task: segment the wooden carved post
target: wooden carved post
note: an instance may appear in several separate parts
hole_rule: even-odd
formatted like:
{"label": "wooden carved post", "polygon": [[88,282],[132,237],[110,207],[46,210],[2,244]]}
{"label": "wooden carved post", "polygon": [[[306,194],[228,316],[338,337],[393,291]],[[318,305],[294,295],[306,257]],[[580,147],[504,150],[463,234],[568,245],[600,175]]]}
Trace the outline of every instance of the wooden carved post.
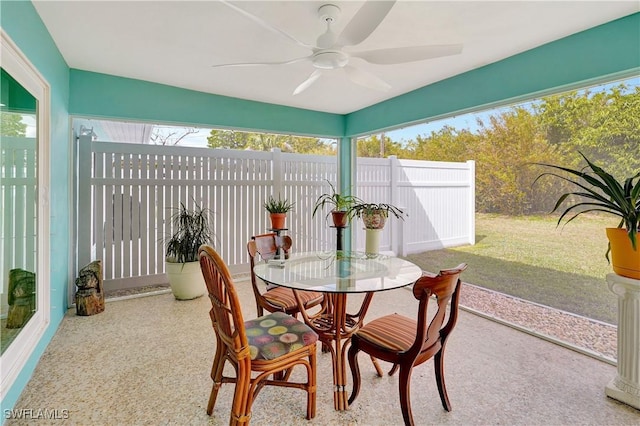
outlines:
{"label": "wooden carved post", "polygon": [[35,286],[36,282],[35,273],[21,269],[12,269],[9,273],[9,288],[8,299],[9,309],[7,315],[6,329],[22,328],[35,311]]}
{"label": "wooden carved post", "polygon": [[75,298],[77,315],[84,316],[88,316],[103,312],[105,307],[103,285],[101,260],[96,260],[81,269],[75,283],[77,287],[77,290]]}

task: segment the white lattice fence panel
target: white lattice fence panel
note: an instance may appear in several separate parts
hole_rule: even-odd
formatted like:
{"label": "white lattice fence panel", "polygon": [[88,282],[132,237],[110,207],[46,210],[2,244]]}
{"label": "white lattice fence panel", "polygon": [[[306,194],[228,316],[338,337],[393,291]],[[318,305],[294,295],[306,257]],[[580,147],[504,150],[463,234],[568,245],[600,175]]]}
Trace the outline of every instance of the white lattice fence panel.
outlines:
{"label": "white lattice fence panel", "polygon": [[[263,152],[156,146],[86,141],[79,146],[80,177],[79,188],[79,218],[88,218],[90,224],[78,224],[78,262],[80,266],[96,258],[102,259],[106,288],[125,288],[164,282],[164,239],[172,233],[171,214],[182,203],[191,208],[196,203],[212,210],[212,224],[216,237],[215,246],[233,271],[246,272],[248,261],[246,243],[252,235],[267,232],[270,225],[263,203],[270,195],[286,197],[296,205],[289,215],[287,225],[298,252],[335,248],[335,231],[325,219],[325,211],[313,218],[311,214],[317,197],[330,190],[328,181],[337,186],[337,158],[275,152]],[[391,218],[383,234],[382,250],[396,250],[398,240],[404,244],[400,251],[412,251],[469,242],[469,232],[472,227],[473,203],[468,202],[473,190],[473,167],[463,163],[414,162],[392,159],[358,159],[355,194],[366,201],[388,203],[404,207],[409,215],[403,223]],[[361,221],[353,223],[356,249],[365,247]]]}
{"label": "white lattice fence panel", "polygon": [[325,219],[325,213],[320,212],[313,218],[312,213],[316,201],[320,195],[330,190],[329,181],[336,187],[337,175],[337,163],[334,157],[315,156],[295,154],[282,154],[282,171],[281,193],[295,203],[293,212],[288,215],[288,223],[289,233],[295,242],[295,251],[308,251],[335,247],[335,231],[327,226]]}
{"label": "white lattice fence panel", "polygon": [[37,164],[36,153],[37,143],[35,138],[3,137],[0,146],[0,289],[2,293],[6,293],[5,286],[8,282],[9,270],[16,268],[21,268],[32,272],[36,272],[37,220]]}

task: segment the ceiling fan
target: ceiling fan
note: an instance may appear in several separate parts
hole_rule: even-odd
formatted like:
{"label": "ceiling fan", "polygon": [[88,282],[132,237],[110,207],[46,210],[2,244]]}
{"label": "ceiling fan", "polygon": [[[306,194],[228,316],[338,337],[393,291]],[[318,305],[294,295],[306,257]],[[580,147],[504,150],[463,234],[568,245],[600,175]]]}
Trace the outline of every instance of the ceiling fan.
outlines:
{"label": "ceiling fan", "polygon": [[344,69],[348,78],[353,82],[368,88],[385,91],[391,88],[389,84],[372,73],[349,64],[351,57],[360,58],[370,63],[385,65],[406,63],[459,54],[462,50],[462,44],[432,45],[391,48],[346,53],[342,47],[357,45],[369,37],[385,18],[396,1],[366,1],[339,35],[333,32],[332,25],[338,20],[341,11],[339,7],[333,4],[325,4],[318,8],[318,16],[327,26],[326,31],[317,38],[315,45],[310,45],[301,41],[232,3],[222,0],[224,4],[267,29],[284,37],[295,44],[310,49],[312,53],[307,56],[279,62],[245,63],[233,63],[216,65],[212,67],[250,66],[263,65],[287,65],[309,60],[315,69],[310,76],[295,88],[293,95],[297,95],[308,88],[322,76],[323,70]]}

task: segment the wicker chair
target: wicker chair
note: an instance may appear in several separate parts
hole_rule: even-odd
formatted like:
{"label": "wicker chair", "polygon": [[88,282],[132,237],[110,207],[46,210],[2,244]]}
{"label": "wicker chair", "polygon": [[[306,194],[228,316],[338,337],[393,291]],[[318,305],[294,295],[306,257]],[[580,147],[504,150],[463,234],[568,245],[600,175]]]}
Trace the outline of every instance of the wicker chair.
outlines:
{"label": "wicker chair", "polygon": [[[212,305],[210,315],[216,336],[216,351],[211,372],[213,386],[206,411],[211,416],[220,386],[224,383],[235,383],[235,388],[230,419],[230,425],[248,425],[251,417],[251,407],[260,390],[266,385],[303,389],[307,394],[306,419],[312,419],[316,414],[316,344],[318,336],[307,325],[284,313],[278,312],[244,322],[237,294],[227,267],[213,248],[204,245],[199,248],[200,264]],[[293,368],[298,365],[303,366],[307,372],[307,382],[289,381]],[[231,363],[235,370],[235,378],[222,375],[226,361]],[[269,379],[271,375],[281,377],[281,381]]]}
{"label": "wicker chair", "polygon": [[[417,321],[398,314],[388,315],[374,320],[364,326],[352,336],[348,357],[353,379],[353,390],[348,402],[352,404],[360,392],[361,380],[357,357],[359,351],[363,351],[371,356],[395,364],[388,375],[393,375],[400,368],[399,391],[402,414],[406,425],[414,425],[410,400],[410,380],[413,367],[422,364],[433,357],[437,385],[443,407],[447,411],[452,410],[446,390],[444,376],[444,353],[446,341],[457,320],[461,283],[459,276],[466,268],[467,264],[460,264],[456,268],[443,270],[436,276],[422,276],[413,286],[413,296],[419,300],[419,307]],[[437,312],[429,323],[427,314],[429,299],[434,294],[437,301]],[[447,308],[450,302],[448,319],[445,324]]]}
{"label": "wicker chair", "polygon": [[[299,308],[292,290],[287,288],[277,287],[267,288],[266,291],[260,289],[259,280],[253,272],[257,256],[266,261],[275,257],[279,245],[287,257],[292,245],[292,239],[288,236],[279,237],[272,233],[254,236],[247,244],[247,248],[250,260],[251,279],[254,295],[256,301],[257,315],[262,316],[265,310],[269,312],[274,312],[281,311],[294,316],[298,316]],[[323,302],[323,294],[318,292],[308,291],[299,291],[298,293],[306,309],[319,305]],[[277,238],[282,238],[280,244],[277,244]]]}

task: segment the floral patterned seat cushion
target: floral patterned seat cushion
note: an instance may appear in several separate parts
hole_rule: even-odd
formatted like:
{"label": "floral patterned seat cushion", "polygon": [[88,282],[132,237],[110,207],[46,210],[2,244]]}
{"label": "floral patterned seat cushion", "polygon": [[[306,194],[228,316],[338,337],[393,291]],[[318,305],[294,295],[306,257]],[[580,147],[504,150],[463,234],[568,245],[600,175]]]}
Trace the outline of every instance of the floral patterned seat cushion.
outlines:
{"label": "floral patterned seat cushion", "polygon": [[289,315],[282,312],[277,312],[244,322],[250,349],[250,355],[252,360],[271,360],[287,353],[292,352],[300,348],[314,343],[318,340],[318,336],[312,329],[302,322]]}

